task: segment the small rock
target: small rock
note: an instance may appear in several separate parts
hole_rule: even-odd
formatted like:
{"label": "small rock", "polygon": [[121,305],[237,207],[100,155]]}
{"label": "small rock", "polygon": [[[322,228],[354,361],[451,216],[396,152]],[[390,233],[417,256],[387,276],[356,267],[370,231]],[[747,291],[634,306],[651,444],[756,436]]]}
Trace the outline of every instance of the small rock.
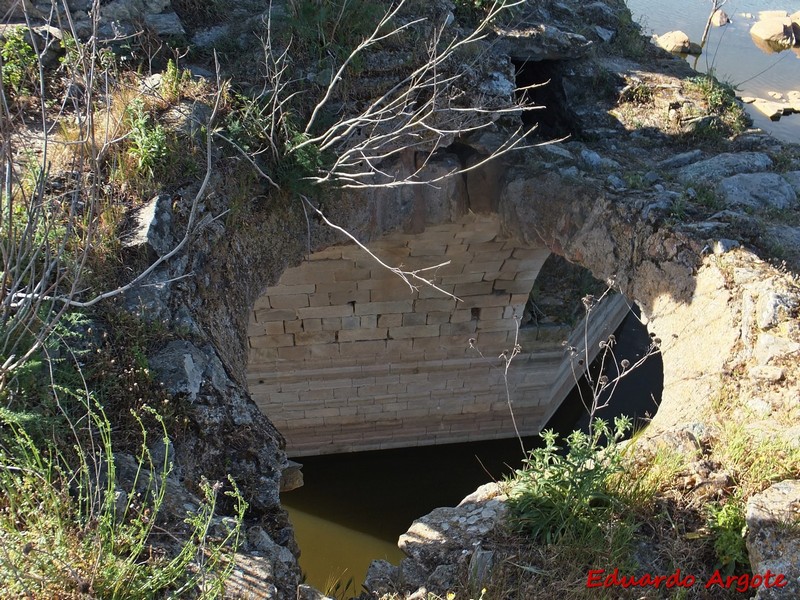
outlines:
{"label": "small rock", "polygon": [[174,238],[172,230],[172,199],[170,195],[161,194],[151,199],[148,203],[138,210],[135,216],[135,223],[132,231],[127,235],[123,237],[123,246],[129,248],[145,246],[157,256],[163,256],[172,250],[174,246]]}
{"label": "small rock", "polygon": [[600,26],[594,26],[594,30],[597,35],[603,42],[608,43],[614,38],[615,32]]}
{"label": "small rock", "polygon": [[740,247],[740,243],[738,241],[729,239],[722,238],[714,242],[713,251],[714,255],[719,255],[727,253],[736,248]]}
{"label": "small rock", "polygon": [[773,289],[770,289],[760,295],[756,309],[756,318],[759,328],[763,330],[769,329],[776,326],[783,320],[789,318],[792,310],[796,307],[796,303],[788,296],[778,292]]}
{"label": "small rock", "polygon": [[683,31],[674,31],[668,32],[660,36],[656,37],[655,42],[658,46],[669,52],[675,53],[699,55],[702,51],[699,45],[690,41],[689,37]]}
{"label": "small rock", "polygon": [[160,36],[180,36],[185,35],[185,31],[178,15],[174,12],[170,11],[165,13],[157,14],[146,14],[144,20],[145,24],[155,33]]}
{"label": "small rock", "polygon": [[609,185],[613,190],[620,191],[626,189],[627,185],[625,181],[620,177],[614,174],[610,174],[606,180]]}
{"label": "small rock", "polygon": [[783,368],[776,366],[754,366],[749,371],[749,377],[756,381],[760,381],[777,382],[783,379],[784,375],[784,371]]}
{"label": "small rock", "polygon": [[364,583],[364,586],[372,593],[382,596],[386,595],[392,592],[399,573],[399,568],[384,560],[373,560],[369,565]]}
{"label": "small rock", "polygon": [[711,24],[716,27],[721,27],[730,23],[731,21],[728,15],[721,9],[716,9],[712,15],[711,20]]}
{"label": "small rock", "polygon": [[658,163],[658,167],[667,169],[678,168],[688,165],[697,161],[702,155],[702,151],[698,149],[675,155]]}

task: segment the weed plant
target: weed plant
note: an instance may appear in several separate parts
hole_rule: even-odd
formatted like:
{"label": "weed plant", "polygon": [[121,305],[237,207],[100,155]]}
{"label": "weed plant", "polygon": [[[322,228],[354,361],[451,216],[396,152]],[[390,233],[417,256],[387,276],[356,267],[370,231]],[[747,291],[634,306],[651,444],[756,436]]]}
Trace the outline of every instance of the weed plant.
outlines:
{"label": "weed plant", "polygon": [[551,429],[540,434],[545,446],[530,451],[522,469],[517,470],[512,481],[509,503],[512,524],[515,529],[528,533],[534,541],[550,544],[564,540],[571,541],[584,540],[588,542],[604,537],[604,525],[620,507],[613,477],[622,471],[623,465],[618,443],[631,428],[630,419],[622,417],[615,419],[613,431],[603,419],[596,419],[591,433],[574,431],[566,437],[564,447],[558,445],[558,436]]}
{"label": "weed plant", "polygon": [[[0,419],[0,588],[10,597],[47,598],[96,597],[122,599],[147,599],[161,597],[219,598],[232,563],[228,555],[236,549],[246,505],[232,480],[228,483],[235,512],[234,525],[222,539],[211,540],[208,534],[222,485],[202,483],[202,502],[178,527],[185,541],[167,545],[154,545],[154,532],[168,526],[162,514],[171,468],[167,428],[161,415],[146,405],[131,415],[141,431],[133,480],[122,481],[117,477],[115,447],[112,443],[112,425],[84,377],[82,365],[91,350],[74,348],[69,344],[80,336],[70,328],[85,325],[85,321],[73,314],[63,319],[42,350],[15,372],[16,378],[5,389]],[[153,421],[165,450],[162,461],[155,463],[143,418]]]}
{"label": "weed plant", "polygon": [[36,86],[38,61],[35,52],[25,39],[26,28],[21,27],[7,28],[0,39],[0,64],[2,68],[2,85],[11,92],[13,96],[31,93]]}

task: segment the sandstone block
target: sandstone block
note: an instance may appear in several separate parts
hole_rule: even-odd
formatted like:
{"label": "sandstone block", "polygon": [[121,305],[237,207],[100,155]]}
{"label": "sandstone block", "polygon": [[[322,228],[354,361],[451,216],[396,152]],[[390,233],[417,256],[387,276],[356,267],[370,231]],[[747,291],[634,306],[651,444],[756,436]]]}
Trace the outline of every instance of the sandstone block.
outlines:
{"label": "sandstone block", "polygon": [[270,324],[276,325],[278,323],[282,323],[285,333],[297,333],[303,331],[302,321],[297,319],[296,320],[280,322],[274,322]]}
{"label": "sandstone block", "polygon": [[414,300],[408,300],[381,302],[372,302],[367,304],[355,305],[355,315],[365,315],[372,314],[377,315],[385,313],[401,313],[412,312],[414,308]]}
{"label": "sandstone block", "polygon": [[346,330],[339,331],[338,336],[339,342],[352,342],[370,340],[383,340],[387,338],[388,328],[377,328],[373,329],[359,328],[360,329]]}
{"label": "sandstone block", "polygon": [[281,335],[250,337],[250,348],[271,348],[293,346],[294,344],[294,336],[291,334],[285,334]]}
{"label": "sandstone block", "polygon": [[315,283],[306,283],[308,284],[288,285],[279,284],[278,286],[269,287],[261,297],[269,297],[281,295],[289,295],[310,294],[315,292]]}
{"label": "sandstone block", "polygon": [[[438,312],[450,312],[456,307],[456,301],[451,298],[443,298],[432,298],[424,300],[417,300],[413,306],[413,310],[419,313]],[[411,312],[411,309],[407,310],[402,312]],[[390,313],[395,311],[386,311]]]}
{"label": "sandstone block", "polygon": [[297,315],[302,319],[318,318],[337,317],[347,317],[353,315],[353,307],[349,305],[345,305],[341,306],[328,306],[301,308],[297,309]]}
{"label": "sandstone block", "polygon": [[279,360],[292,361],[302,361],[308,358],[310,353],[307,346],[286,346],[278,348],[278,356]]}
{"label": "sandstone block", "polygon": [[391,339],[407,339],[412,338],[438,336],[440,333],[440,325],[421,325],[419,326],[402,327],[389,328],[388,334]]}
{"label": "sandstone block", "polygon": [[298,294],[294,295],[278,295],[270,298],[270,304],[272,309],[290,309],[310,306],[309,305],[309,298],[308,294]]}
{"label": "sandstone block", "polygon": [[319,332],[305,332],[294,334],[295,345],[302,346],[316,344],[330,344],[336,342],[336,336],[335,331],[326,331],[324,330]]}
{"label": "sandstone block", "polygon": [[296,310],[280,309],[264,309],[255,311],[256,320],[260,323],[264,323],[272,321],[279,321],[294,320],[297,316]]}
{"label": "sandstone block", "polygon": [[334,332],[340,330],[342,327],[342,318],[335,317],[322,318],[322,330],[328,332]]}
{"label": "sandstone block", "polygon": [[427,314],[424,312],[415,312],[413,313],[407,313],[402,316],[402,326],[412,326],[425,325],[427,321]]}

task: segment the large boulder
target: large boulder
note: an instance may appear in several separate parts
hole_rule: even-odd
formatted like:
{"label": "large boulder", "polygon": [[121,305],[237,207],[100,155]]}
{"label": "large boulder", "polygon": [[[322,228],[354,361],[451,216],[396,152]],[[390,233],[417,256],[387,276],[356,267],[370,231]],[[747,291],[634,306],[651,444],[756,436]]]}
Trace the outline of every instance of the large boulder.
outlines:
{"label": "large boulder", "polygon": [[784,209],[794,207],[797,202],[797,195],[792,185],[783,177],[776,173],[744,173],[725,178],[717,185],[717,191],[725,200],[727,205],[731,207],[769,208]]}
{"label": "large boulder", "polygon": [[756,152],[740,152],[738,153],[723,153],[708,159],[689,164],[679,169],[677,175],[678,179],[683,183],[692,183],[696,184],[707,183],[715,183],[724,178],[736,174],[762,172],[772,167],[772,161],[767,154]]}
{"label": "large boulder", "polygon": [[786,48],[794,46],[796,41],[791,18],[787,16],[781,17],[777,16],[757,21],[750,30],[751,36],[769,44],[779,47]]}

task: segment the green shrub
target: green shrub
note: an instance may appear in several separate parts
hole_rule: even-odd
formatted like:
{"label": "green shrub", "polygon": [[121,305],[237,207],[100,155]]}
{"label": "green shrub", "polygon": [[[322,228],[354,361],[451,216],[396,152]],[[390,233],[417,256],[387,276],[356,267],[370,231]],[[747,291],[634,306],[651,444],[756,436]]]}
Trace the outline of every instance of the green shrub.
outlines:
{"label": "green shrub", "polygon": [[724,504],[711,504],[708,508],[708,526],[712,533],[714,540],[714,549],[718,562],[717,567],[725,570],[729,576],[739,569],[749,570],[749,557],[745,540],[746,525],[745,514],[745,504],[742,498],[729,498]]}
{"label": "green shrub", "polygon": [[161,125],[153,122],[150,116],[145,110],[143,100],[136,98],[127,108],[126,115],[130,129],[128,153],[135,162],[136,173],[148,179],[152,179],[157,168],[164,164],[167,154],[167,138],[166,133]]}
{"label": "green shrub", "polygon": [[0,39],[0,56],[2,60],[2,80],[3,86],[10,90],[16,95],[30,93],[36,80],[36,72],[37,58],[33,49],[25,39],[25,28],[21,27],[7,29],[4,34],[4,39]]}
{"label": "green shrub", "polygon": [[[521,470],[517,470],[512,482],[509,504],[511,511],[511,524],[516,529],[527,533],[537,542],[554,543],[564,540],[591,540],[603,535],[603,525],[618,506],[614,476],[623,471],[622,456],[617,445],[632,425],[628,418],[616,418],[613,432],[605,421],[596,419],[589,435],[577,430],[566,437],[566,453],[557,443],[558,436],[551,429],[540,434],[545,445],[530,452]],[[607,439],[607,446],[602,446],[603,439]]]}

